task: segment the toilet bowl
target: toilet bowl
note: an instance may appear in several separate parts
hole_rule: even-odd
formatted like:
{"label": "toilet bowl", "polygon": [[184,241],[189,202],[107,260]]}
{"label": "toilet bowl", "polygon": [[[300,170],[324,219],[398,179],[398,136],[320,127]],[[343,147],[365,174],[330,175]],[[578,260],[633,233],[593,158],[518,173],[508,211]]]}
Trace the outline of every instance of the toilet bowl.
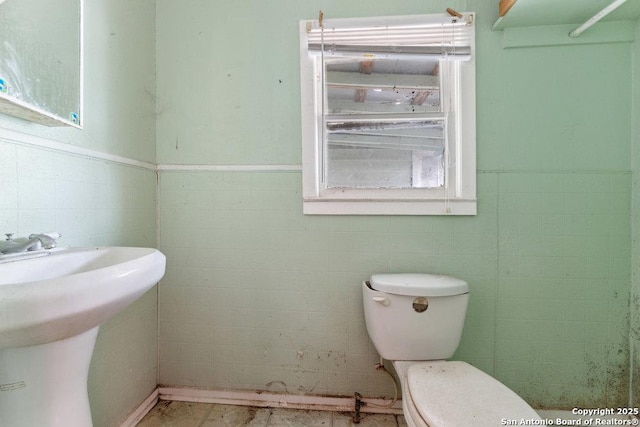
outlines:
{"label": "toilet bowl", "polygon": [[426,274],[385,274],[371,276],[370,280],[363,283],[363,296],[365,319],[369,335],[380,356],[391,361],[400,379],[403,410],[407,424],[411,427],[450,427],[465,426],[484,427],[504,425],[510,421],[521,423],[523,419],[534,425],[542,419],[524,400],[502,383],[467,363],[459,361],[446,361],[456,350],[461,337],[468,299],[469,288],[466,282],[449,276]]}
{"label": "toilet bowl", "polygon": [[482,371],[464,362],[456,361],[409,362],[403,361],[394,361],[393,365],[401,380],[403,412],[408,425],[412,427],[467,426],[479,427],[505,425],[505,420],[515,420],[519,423],[523,420],[541,420],[538,414],[519,396],[503,384]]}

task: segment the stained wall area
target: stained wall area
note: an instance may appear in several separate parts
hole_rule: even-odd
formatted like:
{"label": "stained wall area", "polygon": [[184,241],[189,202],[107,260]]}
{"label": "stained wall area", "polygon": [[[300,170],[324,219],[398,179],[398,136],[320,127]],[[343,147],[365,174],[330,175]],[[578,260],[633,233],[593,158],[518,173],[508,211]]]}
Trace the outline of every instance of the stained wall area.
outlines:
{"label": "stained wall area", "polygon": [[[324,1],[312,5],[290,0],[273,3],[255,1],[227,4],[223,14],[213,2],[190,0],[185,4],[162,0],[157,1],[157,156],[160,165],[181,165],[160,170],[159,213],[160,247],[168,256],[168,272],[159,289],[160,349],[160,384],[216,388],[272,390],[295,393],[388,395],[393,392],[387,378],[372,368],[378,357],[368,339],[362,313],[361,282],[375,272],[437,272],[461,277],[470,283],[471,299],[463,339],[455,358],[470,362],[503,381],[536,407],[557,408],[627,404],[629,385],[629,295],[631,279],[631,92],[632,48],[630,43],[502,49],[501,34],[490,29],[497,16],[496,5],[473,2],[367,2],[366,9],[355,3]],[[316,18],[321,8],[326,18],[439,13],[446,7],[476,12],[477,74],[478,216],[470,217],[303,216],[301,209],[301,175],[286,166],[300,164],[300,136],[298,20]],[[210,170],[198,171],[193,165],[204,165]]]}

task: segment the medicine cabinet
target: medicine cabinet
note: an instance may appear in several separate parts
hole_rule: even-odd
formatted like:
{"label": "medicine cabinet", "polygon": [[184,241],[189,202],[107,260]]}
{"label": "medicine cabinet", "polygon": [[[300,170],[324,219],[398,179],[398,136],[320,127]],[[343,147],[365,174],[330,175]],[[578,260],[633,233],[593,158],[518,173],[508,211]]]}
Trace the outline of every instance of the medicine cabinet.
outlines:
{"label": "medicine cabinet", "polygon": [[82,0],[0,0],[0,112],[34,122],[49,126],[66,126],[81,127],[82,113]]}

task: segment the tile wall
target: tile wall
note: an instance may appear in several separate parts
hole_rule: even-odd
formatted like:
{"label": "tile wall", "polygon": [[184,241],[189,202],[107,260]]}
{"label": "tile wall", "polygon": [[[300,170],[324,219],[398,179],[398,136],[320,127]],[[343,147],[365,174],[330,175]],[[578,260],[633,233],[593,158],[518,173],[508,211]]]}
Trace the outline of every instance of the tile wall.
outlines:
{"label": "tile wall", "polygon": [[16,237],[43,231],[59,230],[63,233],[62,243],[69,246],[95,244],[112,245],[116,244],[125,245],[153,245],[156,236],[155,223],[155,171],[15,144],[0,142],[0,177],[2,181],[3,196],[0,200],[0,229],[15,233]]}
{"label": "tile wall", "polygon": [[536,407],[556,406],[562,407],[624,404],[628,398],[628,305],[630,277],[630,175],[598,173],[536,174],[499,174],[498,216],[498,291],[496,301],[495,374],[525,396]]}
{"label": "tile wall", "polygon": [[[18,237],[39,231],[59,230],[62,234],[61,245],[70,246],[105,245],[156,246],[156,171],[67,154],[76,148],[124,158],[125,162],[156,163],[155,112],[155,0],[100,0],[83,2],[84,40],[84,82],[83,129],[44,126],[0,114],[0,233],[14,232]],[[157,290],[153,289],[129,308],[101,327],[89,375],[89,392],[95,427],[116,426],[154,390],[157,382]],[[51,143],[55,146],[68,146],[62,151],[46,150],[18,143],[26,141]]]}
{"label": "tile wall", "polygon": [[[632,366],[632,383],[630,393],[630,404],[635,407],[640,407],[640,367],[640,248],[637,243],[640,239],[640,150],[640,43],[633,43],[633,56],[632,111],[632,136],[631,161],[633,174],[632,193],[632,205],[631,226],[632,246],[631,271],[632,279],[630,312],[631,316],[630,325],[630,334]],[[636,40],[640,40],[640,21],[636,25]]]}
{"label": "tile wall", "polygon": [[[156,176],[155,171],[0,141],[0,230],[22,236],[37,232],[60,231],[63,235],[59,242],[61,246],[119,245],[153,247],[156,243]],[[101,326],[89,374],[89,393],[95,427],[116,425],[155,389],[157,381],[157,290],[154,288],[120,314]]]}
{"label": "tile wall", "polygon": [[167,273],[159,289],[160,347],[160,384],[279,391],[292,393],[389,395],[393,390],[388,378],[372,367],[379,360],[368,338],[363,318],[360,283],[374,272],[437,272],[461,277],[471,284],[471,297],[463,339],[456,358],[466,360],[502,380],[537,407],[594,406],[625,403],[628,389],[628,305],[630,246],[630,175],[625,173],[549,173],[483,172],[479,174],[479,214],[474,217],[345,217],[305,216],[301,213],[299,172],[162,172],[160,183],[160,245],[168,260]]}
{"label": "tile wall", "polygon": [[[309,217],[301,214],[300,175],[295,172],[161,172],[159,207],[161,246],[169,261],[163,284],[101,328],[90,375],[90,392],[96,427],[115,425],[156,387],[158,314],[160,323],[160,382],[164,384],[309,393],[350,394],[356,390],[369,395],[391,394],[390,381],[371,366],[379,360],[367,337],[362,316],[360,282],[375,272],[435,271],[460,276],[471,283],[472,293],[463,339],[456,358],[466,360],[501,379],[538,407],[624,405],[627,395],[631,177],[629,172],[631,52],[626,44],[503,50],[499,33],[490,31],[496,16],[495,5],[459,0],[447,6],[477,12],[478,81],[479,215],[474,217]],[[296,1],[227,3],[223,14],[211,1],[190,0],[189,7],[167,0],[130,2],[117,0],[86,4],[86,81],[85,130],[50,129],[2,116],[0,127],[148,162],[222,165],[300,164],[297,21],[317,17],[317,6]],[[64,245],[156,245],[155,172],[0,141],[0,226],[21,235],[37,230],[60,229]],[[442,12],[441,3],[371,1],[367,13],[382,15]],[[333,17],[362,16],[360,5],[328,0],[321,5]]]}

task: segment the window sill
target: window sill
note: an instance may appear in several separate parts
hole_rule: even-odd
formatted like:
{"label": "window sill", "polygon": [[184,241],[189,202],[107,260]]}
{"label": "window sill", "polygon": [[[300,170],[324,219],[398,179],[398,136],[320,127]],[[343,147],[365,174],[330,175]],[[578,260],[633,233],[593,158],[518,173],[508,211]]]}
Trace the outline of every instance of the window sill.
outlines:
{"label": "window sill", "polygon": [[319,199],[306,199],[303,204],[303,213],[309,215],[477,215],[477,204],[475,199],[425,200],[352,200]]}

